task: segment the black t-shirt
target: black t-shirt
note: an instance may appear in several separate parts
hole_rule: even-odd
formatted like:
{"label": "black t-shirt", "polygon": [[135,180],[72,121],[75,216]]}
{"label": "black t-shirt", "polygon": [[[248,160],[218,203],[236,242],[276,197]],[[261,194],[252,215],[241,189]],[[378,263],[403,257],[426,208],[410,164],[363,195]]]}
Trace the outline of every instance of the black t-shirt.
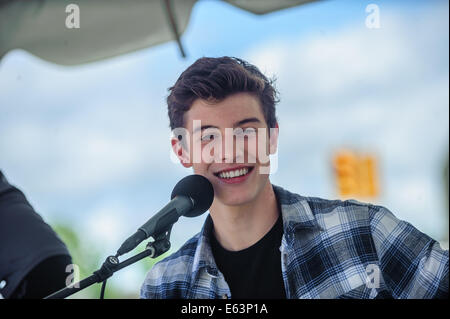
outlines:
{"label": "black t-shirt", "polygon": [[211,244],[212,252],[218,268],[223,274],[230,288],[232,298],[241,299],[285,299],[286,297],[281,268],[281,253],[279,249],[283,233],[283,227],[282,218],[280,214],[276,223],[268,233],[255,244],[245,249],[238,251],[230,251],[223,248],[217,240],[214,235],[211,235]]}
{"label": "black t-shirt", "polygon": [[41,298],[65,286],[65,279],[69,274],[65,272],[66,265],[71,263],[71,257],[65,245],[51,228],[34,210],[20,190],[9,184],[0,170],[0,294],[5,298]]}

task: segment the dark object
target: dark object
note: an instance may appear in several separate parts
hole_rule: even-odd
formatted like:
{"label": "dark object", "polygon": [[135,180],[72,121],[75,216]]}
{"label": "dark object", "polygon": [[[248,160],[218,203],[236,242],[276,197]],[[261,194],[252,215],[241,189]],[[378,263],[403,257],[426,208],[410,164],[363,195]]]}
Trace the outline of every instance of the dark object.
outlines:
{"label": "dark object", "polygon": [[204,213],[211,206],[214,196],[213,188],[208,179],[200,175],[189,175],[178,182],[174,188],[171,195],[171,201],[143,225],[131,236],[123,243],[117,252],[117,256],[122,255],[132,250],[141,242],[151,236],[155,237],[161,233],[169,230],[176,221],[182,216],[191,217],[195,217]]}
{"label": "dark object", "polygon": [[10,299],[42,299],[50,293],[64,287],[68,273],[65,272],[66,266],[72,263],[70,255],[59,255],[57,256],[53,256],[46,259],[31,270],[21,282],[18,288],[11,294]]}
{"label": "dark object", "polygon": [[42,298],[50,292],[65,286],[66,270],[67,265],[71,263],[71,257],[65,245],[51,228],[34,210],[27,200],[24,194],[17,188],[9,184],[0,170],[0,293],[4,298]]}
{"label": "dark object", "polygon": [[182,195],[190,197],[194,200],[194,205],[193,209],[187,212],[184,216],[189,217],[194,217],[198,216],[202,214],[209,209],[213,201],[214,197],[214,190],[211,184],[208,179],[200,175],[193,174],[183,178],[176,184],[173,190],[171,195],[171,199],[173,199],[177,196]]}
{"label": "dark object", "polygon": [[180,35],[172,7],[171,6],[171,1],[169,0],[165,0],[164,3],[168,17],[170,28],[176,41],[183,59],[184,57],[185,59],[186,55],[181,42]]}

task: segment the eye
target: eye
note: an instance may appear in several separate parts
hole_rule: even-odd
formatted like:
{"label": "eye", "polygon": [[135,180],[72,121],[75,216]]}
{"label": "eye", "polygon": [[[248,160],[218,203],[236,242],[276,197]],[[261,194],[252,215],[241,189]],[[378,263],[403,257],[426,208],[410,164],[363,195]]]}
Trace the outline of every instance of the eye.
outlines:
{"label": "eye", "polygon": [[210,141],[218,138],[218,134],[216,132],[206,131],[202,134],[201,139],[203,141]]}
{"label": "eye", "polygon": [[248,135],[252,135],[256,134],[256,130],[255,128],[249,127],[250,128],[245,128],[243,131],[243,133]]}
{"label": "eye", "polygon": [[247,127],[249,128],[240,129],[236,129],[235,131],[235,135],[237,136],[254,137],[256,133],[256,129],[252,127]]}
{"label": "eye", "polygon": [[210,134],[202,136],[201,140],[204,141],[209,141],[214,139],[215,138],[214,134]]}

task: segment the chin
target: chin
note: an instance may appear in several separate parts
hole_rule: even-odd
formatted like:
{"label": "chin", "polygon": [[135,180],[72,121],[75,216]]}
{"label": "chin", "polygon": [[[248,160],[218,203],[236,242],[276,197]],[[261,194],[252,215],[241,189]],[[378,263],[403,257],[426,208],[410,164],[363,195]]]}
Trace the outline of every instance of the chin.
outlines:
{"label": "chin", "polygon": [[216,177],[211,178],[215,193],[216,198],[224,205],[231,206],[235,206],[244,205],[251,202],[255,200],[263,189],[268,179],[266,178],[262,180],[255,179],[255,176],[251,176],[244,184],[238,185],[228,186],[216,181]]}
{"label": "chin", "polygon": [[251,201],[255,198],[248,193],[243,193],[241,190],[241,192],[222,194],[221,195],[223,196],[219,196],[219,200],[225,205],[230,206],[236,206],[243,205]]}

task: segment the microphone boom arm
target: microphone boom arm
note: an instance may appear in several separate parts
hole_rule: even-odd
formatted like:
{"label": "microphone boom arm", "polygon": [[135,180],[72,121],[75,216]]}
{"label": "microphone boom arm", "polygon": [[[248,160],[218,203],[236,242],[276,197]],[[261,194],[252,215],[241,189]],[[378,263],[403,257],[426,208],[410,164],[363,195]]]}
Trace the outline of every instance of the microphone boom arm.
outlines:
{"label": "microphone boom arm", "polygon": [[130,265],[146,257],[155,258],[161,255],[169,250],[171,246],[169,239],[170,239],[170,235],[173,224],[168,227],[168,229],[161,232],[153,238],[156,240],[150,242],[146,245],[146,249],[142,252],[121,262],[119,262],[118,256],[108,256],[100,269],[96,271],[90,276],[79,282],[78,282],[51,294],[43,299],[62,299],[74,294],[96,283],[102,282],[106,280],[110,277],[117,271]]}

